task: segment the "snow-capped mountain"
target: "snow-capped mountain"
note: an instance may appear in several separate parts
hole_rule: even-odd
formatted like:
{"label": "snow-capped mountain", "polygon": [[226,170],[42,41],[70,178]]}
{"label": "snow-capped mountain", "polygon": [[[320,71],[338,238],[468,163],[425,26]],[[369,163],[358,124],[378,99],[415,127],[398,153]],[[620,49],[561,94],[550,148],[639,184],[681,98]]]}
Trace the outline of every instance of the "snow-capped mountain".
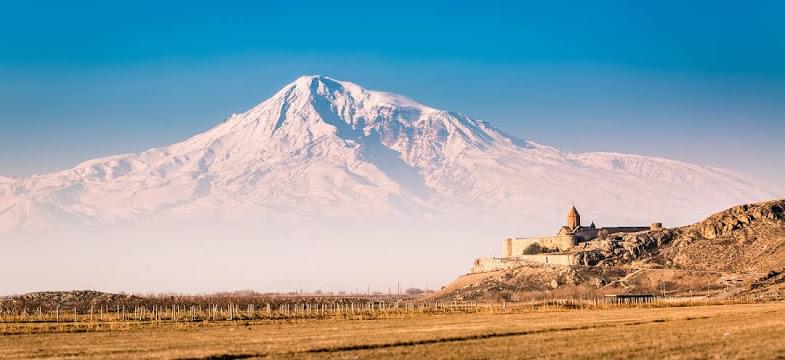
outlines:
{"label": "snow-capped mountain", "polygon": [[235,114],[210,130],[179,143],[134,154],[125,154],[87,161],[71,169],[22,179],[0,177],[0,230],[71,223],[97,224],[124,221],[166,221],[170,219],[235,219],[407,217],[424,217],[446,214],[503,216],[535,221],[561,215],[571,203],[590,209],[598,219],[634,222],[655,219],[684,224],[731,205],[778,197],[785,193],[737,172],[659,158],[609,153],[571,153],[506,135],[488,124],[461,114],[432,108],[402,96],[365,89],[355,84],[320,76],[304,76],[286,86],[272,97],[242,114]]}

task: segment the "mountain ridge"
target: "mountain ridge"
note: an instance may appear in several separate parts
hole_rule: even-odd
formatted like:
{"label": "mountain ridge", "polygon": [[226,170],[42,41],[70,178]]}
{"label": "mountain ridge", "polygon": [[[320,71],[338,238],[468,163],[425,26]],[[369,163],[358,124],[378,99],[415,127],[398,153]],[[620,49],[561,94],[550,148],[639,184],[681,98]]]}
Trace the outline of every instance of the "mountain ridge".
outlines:
{"label": "mountain ridge", "polygon": [[143,151],[88,160],[68,170],[18,179],[0,179],[0,231],[69,223],[99,224],[146,218],[238,217],[265,218],[311,215],[331,217],[398,217],[479,212],[509,213],[538,222],[561,210],[568,201],[602,204],[596,213],[600,219],[621,220],[613,213],[647,205],[657,210],[629,217],[628,222],[675,214],[665,221],[690,221],[687,215],[709,212],[737,203],[774,198],[783,191],[739,173],[662,158],[604,152],[572,153],[507,135],[487,123],[462,114],[433,108],[401,95],[365,89],[358,85],[322,76],[303,76],[279,90],[276,94],[243,113],[234,114],[212,128],[180,142]]}

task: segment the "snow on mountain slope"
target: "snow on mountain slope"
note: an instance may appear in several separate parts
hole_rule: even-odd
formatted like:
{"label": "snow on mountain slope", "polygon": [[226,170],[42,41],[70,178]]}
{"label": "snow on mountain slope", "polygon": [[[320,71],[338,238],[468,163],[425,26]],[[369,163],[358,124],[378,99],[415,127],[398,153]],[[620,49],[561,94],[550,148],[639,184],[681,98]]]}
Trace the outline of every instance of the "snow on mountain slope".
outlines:
{"label": "snow on mountain slope", "polygon": [[448,214],[484,214],[523,218],[533,221],[559,216],[571,202],[590,208],[597,219],[634,222],[652,218],[673,222],[687,222],[731,205],[783,196],[783,191],[730,171],[652,157],[606,153],[575,154],[507,136],[486,123],[460,114],[432,108],[402,96],[367,90],[355,84],[319,76],[303,76],[281,90],[272,97],[242,114],[234,114],[216,127],[179,143],[134,154],[125,154],[87,161],[68,170],[22,179],[0,178],[0,230],[68,223],[109,223],[128,220],[205,219],[265,219],[315,217],[328,218],[399,217]]}

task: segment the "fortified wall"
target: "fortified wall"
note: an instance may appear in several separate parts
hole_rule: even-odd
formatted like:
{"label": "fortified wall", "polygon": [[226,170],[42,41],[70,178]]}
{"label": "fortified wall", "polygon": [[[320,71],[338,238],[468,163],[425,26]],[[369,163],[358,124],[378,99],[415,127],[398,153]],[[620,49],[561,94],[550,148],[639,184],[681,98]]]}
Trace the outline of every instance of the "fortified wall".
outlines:
{"label": "fortified wall", "polygon": [[661,223],[655,223],[650,226],[646,227],[642,226],[638,227],[604,227],[598,230],[596,236],[591,238],[603,238],[608,235],[618,233],[628,233],[645,231],[654,230],[661,227]]}
{"label": "fortified wall", "polygon": [[[475,260],[471,273],[492,271],[509,269],[531,263],[565,266],[575,265],[576,251],[572,250],[579,244],[598,239],[604,239],[609,235],[619,233],[628,233],[662,229],[662,223],[654,223],[649,226],[615,227],[596,227],[593,222],[588,226],[581,226],[580,215],[574,206],[568,212],[566,225],[561,227],[557,235],[527,238],[508,238],[503,241],[503,258],[482,258]],[[526,250],[534,244],[539,245],[537,249]],[[542,253],[526,253],[534,250]]]}
{"label": "fortified wall", "polygon": [[538,244],[544,248],[553,249],[557,249],[560,251],[567,251],[573,248],[577,243],[576,238],[571,235],[558,235],[554,236],[527,238],[517,238],[504,240],[503,245],[503,257],[509,257],[523,255],[525,249],[534,244]]}
{"label": "fortified wall", "polygon": [[577,264],[575,255],[567,253],[562,254],[558,253],[549,253],[545,254],[521,255],[515,257],[493,258],[482,258],[476,259],[469,273],[477,273],[511,269],[530,264],[542,264],[558,266],[568,266]]}

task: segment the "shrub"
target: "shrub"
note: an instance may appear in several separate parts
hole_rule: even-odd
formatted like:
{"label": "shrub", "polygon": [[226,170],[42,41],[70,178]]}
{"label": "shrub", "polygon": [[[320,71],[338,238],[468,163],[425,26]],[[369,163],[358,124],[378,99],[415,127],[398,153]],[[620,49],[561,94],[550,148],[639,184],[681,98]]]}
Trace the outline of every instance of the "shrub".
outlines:
{"label": "shrub", "polygon": [[405,293],[408,295],[416,295],[423,294],[424,292],[424,291],[418,288],[409,288],[405,290]]}
{"label": "shrub", "polygon": [[528,246],[523,250],[523,254],[528,255],[539,254],[545,252],[544,248],[538,243],[533,243]]}
{"label": "shrub", "polygon": [[494,297],[494,301],[511,301],[514,295],[512,291],[508,290],[501,290],[503,291],[499,291]]}

